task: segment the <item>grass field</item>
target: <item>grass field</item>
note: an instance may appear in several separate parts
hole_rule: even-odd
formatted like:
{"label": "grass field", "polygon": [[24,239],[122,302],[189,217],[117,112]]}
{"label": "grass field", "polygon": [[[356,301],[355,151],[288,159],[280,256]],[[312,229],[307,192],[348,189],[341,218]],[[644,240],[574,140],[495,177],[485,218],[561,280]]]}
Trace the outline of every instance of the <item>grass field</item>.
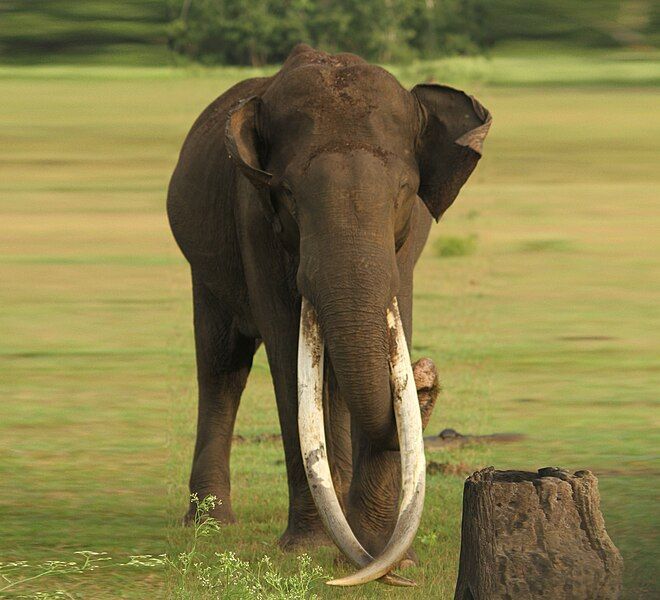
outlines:
{"label": "grass field", "polygon": [[[79,550],[104,551],[121,563],[131,554],[176,554],[188,545],[190,534],[176,525],[186,503],[186,482],[194,437],[195,393],[189,281],[186,267],[170,236],[164,212],[165,188],[185,132],[202,108],[242,73],[236,70],[128,73],[67,68],[51,73],[7,68],[0,70],[0,394],[0,560],[71,560]],[[463,433],[521,432],[528,438],[515,444],[429,453],[428,459],[472,469],[492,464],[499,468],[591,468],[599,477],[607,528],[626,560],[626,598],[657,598],[658,383],[658,204],[658,90],[651,87],[494,87],[481,80],[468,86],[493,113],[495,121],[481,165],[457,202],[434,232],[417,270],[414,356],[432,356],[440,370],[444,388],[428,431],[452,427]],[[274,544],[286,521],[286,486],[281,443],[255,437],[279,431],[265,357],[260,351],[238,415],[237,433],[247,438],[233,452],[234,505],[241,523],[205,541],[206,547],[233,551],[252,562],[266,553],[284,574],[295,569],[295,557],[283,555]],[[423,566],[409,571],[421,587],[406,593],[373,584],[359,590],[333,591],[317,581],[313,590],[324,598],[451,598],[457,566],[463,475],[432,475],[417,547]],[[159,569],[110,566],[87,574],[42,578],[6,593],[64,590],[73,597],[101,599],[167,597],[177,574]],[[332,574],[335,550],[312,550],[312,558]],[[470,247],[469,252],[443,252],[446,247]],[[413,73],[401,72],[409,85]]]}

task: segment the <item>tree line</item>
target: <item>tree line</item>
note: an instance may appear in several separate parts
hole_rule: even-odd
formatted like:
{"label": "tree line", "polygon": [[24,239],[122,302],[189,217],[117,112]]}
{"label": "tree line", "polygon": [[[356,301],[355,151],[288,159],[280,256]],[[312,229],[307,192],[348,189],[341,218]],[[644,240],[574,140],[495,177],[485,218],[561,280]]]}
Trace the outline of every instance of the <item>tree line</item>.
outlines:
{"label": "tree line", "polygon": [[122,64],[167,64],[177,58],[211,64],[263,65],[281,62],[296,43],[305,42],[328,51],[351,51],[378,62],[403,62],[416,58],[433,58],[450,55],[483,53],[507,40],[546,40],[570,46],[614,47],[658,46],[660,26],[660,2],[653,0],[29,0],[0,0],[0,62],[30,63],[57,62],[112,62]]}
{"label": "tree line", "polygon": [[282,61],[295,44],[302,41],[329,51],[350,51],[379,62],[394,62],[458,54],[478,54],[506,39],[554,40],[585,46],[614,46],[644,44],[659,24],[657,3],[644,0],[259,0],[170,0],[171,17],[170,45],[177,52],[203,62],[260,65]]}

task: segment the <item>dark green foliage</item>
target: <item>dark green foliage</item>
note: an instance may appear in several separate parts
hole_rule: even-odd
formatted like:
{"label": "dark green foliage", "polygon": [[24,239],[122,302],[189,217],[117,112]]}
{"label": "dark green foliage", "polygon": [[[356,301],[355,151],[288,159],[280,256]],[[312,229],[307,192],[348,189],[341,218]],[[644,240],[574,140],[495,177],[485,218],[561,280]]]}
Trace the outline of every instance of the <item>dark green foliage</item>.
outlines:
{"label": "dark green foliage", "polygon": [[416,2],[414,11],[408,21],[408,25],[414,33],[411,43],[417,54],[425,58],[439,56],[457,54],[475,54],[484,49],[485,45],[486,17],[488,13],[488,2],[483,0],[428,0],[420,2]]}
{"label": "dark green foliage", "polygon": [[478,54],[509,40],[541,40],[582,47],[651,46],[659,43],[660,11],[652,0],[534,0],[373,0],[0,0],[0,63],[76,62],[161,64],[180,58],[208,63],[258,65],[281,62],[296,43],[305,42],[330,52],[345,51],[357,53],[370,60],[389,63],[460,54]]}
{"label": "dark green foliage", "polygon": [[488,25],[481,30],[483,35],[482,41],[487,44],[493,44],[507,39],[558,40],[582,46],[600,47],[625,45],[635,42],[630,37],[641,39],[630,28],[626,17],[642,6],[642,12],[647,13],[651,10],[651,2],[612,0],[583,1],[567,0],[496,0],[488,4],[487,17]]}
{"label": "dark green foliage", "polygon": [[166,0],[0,0],[0,61],[18,63],[55,62],[94,62],[94,57],[98,55],[100,61],[125,63],[134,62],[161,63],[168,60],[166,45],[167,39],[167,26],[170,19]]}
{"label": "dark green foliage", "polygon": [[295,44],[301,41],[310,41],[306,23],[309,19],[312,3],[306,0],[290,0],[282,2],[275,0],[194,0],[186,4],[185,0],[170,0],[172,11],[181,6],[181,11],[171,24],[170,33],[170,45],[175,51],[206,62],[218,62],[226,64],[246,64],[259,65],[282,59]]}
{"label": "dark green foliage", "polygon": [[401,61],[418,56],[434,56],[459,53],[475,53],[480,50],[480,24],[486,0],[387,0],[383,2],[351,0],[193,0],[170,0],[173,7],[181,7],[181,14],[171,27],[171,45],[176,51],[206,62],[258,65],[282,61],[296,42],[305,42],[332,52],[343,51],[358,53],[369,59],[387,62]]}
{"label": "dark green foliage", "polygon": [[652,45],[657,47],[660,43],[660,3],[654,2],[651,6],[647,21],[643,27],[643,31],[647,38],[647,42]]}
{"label": "dark green foliage", "polygon": [[171,45],[176,51],[206,62],[258,65],[282,61],[296,42],[303,41],[326,50],[355,52],[370,60],[385,62],[398,62],[413,58],[428,58],[457,54],[477,54],[505,40],[548,40],[589,47],[630,46],[651,43],[658,12],[649,0],[593,0],[586,2],[565,0],[382,0],[169,0],[180,15],[171,28]]}

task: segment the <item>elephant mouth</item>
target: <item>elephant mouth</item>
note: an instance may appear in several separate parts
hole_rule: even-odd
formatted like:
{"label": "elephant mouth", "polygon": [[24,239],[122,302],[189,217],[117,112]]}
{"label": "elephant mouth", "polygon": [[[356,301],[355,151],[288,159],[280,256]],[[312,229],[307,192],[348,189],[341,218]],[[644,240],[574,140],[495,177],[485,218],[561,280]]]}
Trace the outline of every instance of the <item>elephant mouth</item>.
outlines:
{"label": "elephant mouth", "polygon": [[326,582],[330,585],[347,586],[363,584],[378,579],[390,585],[411,586],[414,582],[390,572],[401,560],[414,540],[421,517],[425,493],[425,463],[422,424],[413,373],[396,297],[387,311],[387,322],[389,338],[389,365],[393,403],[400,449],[402,490],[397,521],[390,539],[381,554],[375,558],[366,551],[355,536],[341,508],[333,483],[327,455],[322,401],[323,385],[324,342],[315,309],[304,296],[302,302],[298,354],[298,422],[302,457],[310,490],[326,530],[337,546],[359,570],[352,575]]}

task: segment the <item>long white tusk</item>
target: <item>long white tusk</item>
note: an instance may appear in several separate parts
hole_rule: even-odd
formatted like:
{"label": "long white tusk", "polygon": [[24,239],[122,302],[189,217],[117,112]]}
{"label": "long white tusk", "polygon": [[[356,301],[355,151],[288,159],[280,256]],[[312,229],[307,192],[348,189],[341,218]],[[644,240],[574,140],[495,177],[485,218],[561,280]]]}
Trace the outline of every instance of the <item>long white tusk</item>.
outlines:
{"label": "long white tusk", "polygon": [[[334,488],[327,456],[322,403],[324,346],[315,310],[304,297],[302,301],[298,353],[298,420],[301,451],[310,490],[326,530],[341,551],[358,567],[363,567],[373,562],[373,558],[362,546],[353,533],[342,510]],[[413,581],[389,572],[380,580],[384,583],[397,586],[409,586],[416,585]]]}
{"label": "long white tusk", "polygon": [[418,528],[422,512],[425,493],[425,463],[422,424],[415,383],[406,340],[399,312],[396,297],[387,313],[387,321],[390,334],[390,365],[393,393],[393,399],[400,449],[402,481],[402,495],[397,522],[391,537],[382,553],[373,562],[350,576],[326,582],[330,585],[341,586],[359,585],[379,578],[392,569],[403,557],[412,543]]}

